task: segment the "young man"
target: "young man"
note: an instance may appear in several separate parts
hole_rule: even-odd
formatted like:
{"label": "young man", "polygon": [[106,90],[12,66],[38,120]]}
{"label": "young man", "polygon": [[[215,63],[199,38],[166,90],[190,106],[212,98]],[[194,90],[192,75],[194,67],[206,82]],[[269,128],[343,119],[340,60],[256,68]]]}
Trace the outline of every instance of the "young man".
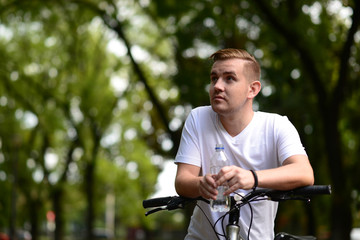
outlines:
{"label": "young man", "polygon": [[[314,182],[313,171],[296,130],[287,118],[276,114],[253,111],[253,99],[259,92],[261,88],[260,77],[260,67],[255,58],[244,50],[236,49],[225,49],[215,52],[210,58],[214,61],[210,75],[211,84],[209,93],[211,106],[206,106],[195,108],[188,117],[183,128],[181,141],[175,161],[178,165],[175,186],[179,195],[190,197],[196,197],[201,196],[207,199],[216,199],[217,192],[216,188],[226,182],[229,187],[225,194],[230,194],[234,192],[247,192],[254,187],[256,173],[258,181],[258,187],[285,190],[307,185],[312,185]],[[274,221],[277,209],[277,203],[269,201],[263,201],[252,204],[254,216],[251,230],[250,239],[267,240],[274,239]],[[213,225],[223,213],[211,212],[209,204],[198,201],[203,213],[197,206],[194,210],[186,239],[217,239],[204,213],[208,216]],[[230,165],[222,168],[217,175],[210,175],[210,159],[217,143],[223,143]],[[242,207],[240,216],[241,235],[246,239],[251,214],[249,207]],[[217,232],[222,232],[220,224],[217,224]]]}

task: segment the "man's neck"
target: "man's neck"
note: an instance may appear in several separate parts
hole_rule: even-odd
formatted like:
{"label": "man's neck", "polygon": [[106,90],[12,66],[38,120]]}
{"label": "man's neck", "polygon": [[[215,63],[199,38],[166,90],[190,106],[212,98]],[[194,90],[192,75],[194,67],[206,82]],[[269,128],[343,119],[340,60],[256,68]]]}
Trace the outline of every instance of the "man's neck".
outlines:
{"label": "man's neck", "polygon": [[241,133],[247,126],[251,121],[255,112],[251,109],[249,111],[245,111],[241,113],[224,115],[217,114],[219,115],[219,119],[226,131],[233,137]]}

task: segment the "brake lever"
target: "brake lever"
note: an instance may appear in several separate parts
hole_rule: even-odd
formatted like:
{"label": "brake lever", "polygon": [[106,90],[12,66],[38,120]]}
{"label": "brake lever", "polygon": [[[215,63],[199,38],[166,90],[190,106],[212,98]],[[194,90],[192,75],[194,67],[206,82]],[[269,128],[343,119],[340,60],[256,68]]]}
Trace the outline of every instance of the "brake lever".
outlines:
{"label": "brake lever", "polygon": [[153,213],[164,210],[169,210],[169,211],[181,208],[184,208],[185,204],[187,200],[183,198],[179,197],[174,197],[168,202],[166,206],[161,207],[153,209],[145,213],[145,216],[147,216]]}
{"label": "brake lever", "polygon": [[207,203],[210,203],[209,200],[205,199],[201,197],[192,199],[191,198],[177,197],[173,197],[165,206],[153,209],[145,213],[145,216],[147,216],[153,213],[164,210],[169,210],[169,211],[177,209],[183,209],[188,202],[189,204],[189,200],[199,200],[203,201]]}
{"label": "brake lever", "polygon": [[147,216],[154,213],[160,211],[165,210],[168,208],[166,207],[158,207],[160,208],[156,208],[146,212],[145,215],[146,216]]}

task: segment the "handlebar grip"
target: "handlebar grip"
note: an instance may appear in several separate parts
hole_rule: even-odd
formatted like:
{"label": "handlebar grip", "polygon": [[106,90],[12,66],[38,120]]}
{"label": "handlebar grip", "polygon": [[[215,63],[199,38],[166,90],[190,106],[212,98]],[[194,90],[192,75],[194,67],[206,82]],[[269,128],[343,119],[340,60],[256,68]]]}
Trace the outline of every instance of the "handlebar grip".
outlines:
{"label": "handlebar grip", "polygon": [[172,198],[173,200],[173,197],[163,197],[159,198],[155,198],[151,199],[143,200],[143,208],[158,207],[167,205]]}
{"label": "handlebar grip", "polygon": [[329,185],[314,185],[312,186],[307,186],[298,188],[291,190],[285,191],[281,191],[275,190],[265,191],[265,195],[271,198],[272,201],[277,201],[292,200],[299,199],[308,198],[314,195],[331,194],[331,186]]}
{"label": "handlebar grip", "polygon": [[293,190],[293,193],[296,195],[314,195],[327,194],[331,194],[331,186],[329,185],[311,185],[313,186],[309,186],[303,187]]}

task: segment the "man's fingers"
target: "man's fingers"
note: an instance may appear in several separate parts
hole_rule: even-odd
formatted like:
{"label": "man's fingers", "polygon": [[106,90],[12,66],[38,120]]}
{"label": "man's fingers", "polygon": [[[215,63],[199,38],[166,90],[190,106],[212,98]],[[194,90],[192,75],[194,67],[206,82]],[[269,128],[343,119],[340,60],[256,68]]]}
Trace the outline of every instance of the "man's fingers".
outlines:
{"label": "man's fingers", "polygon": [[202,196],[203,197],[209,199],[216,199],[217,192],[215,180],[214,180],[212,175],[208,174],[209,175],[204,176],[201,182],[200,183],[200,192]]}
{"label": "man's fingers", "polygon": [[224,184],[225,183],[226,183],[234,177],[234,175],[233,171],[229,171],[227,172],[222,172],[217,176],[219,177],[216,181],[216,186],[220,186]]}
{"label": "man's fingers", "polygon": [[238,185],[233,185],[227,189],[224,193],[224,195],[228,195],[233,192],[234,192],[240,188],[236,186]]}

